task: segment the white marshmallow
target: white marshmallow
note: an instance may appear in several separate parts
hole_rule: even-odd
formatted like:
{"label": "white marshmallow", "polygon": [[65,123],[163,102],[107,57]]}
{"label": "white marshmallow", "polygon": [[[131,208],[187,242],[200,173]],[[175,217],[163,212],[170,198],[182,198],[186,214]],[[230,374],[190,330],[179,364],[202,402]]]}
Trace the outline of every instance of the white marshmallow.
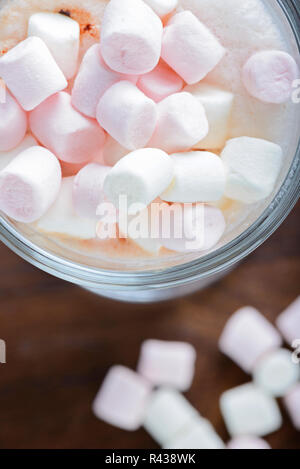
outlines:
{"label": "white marshmallow", "polygon": [[178,434],[190,426],[194,419],[199,417],[198,413],[185,398],[182,394],[172,389],[164,388],[160,388],[152,394],[147,409],[144,422],[144,427],[147,431],[157,443],[164,447],[168,445]]}
{"label": "white marshmallow", "polygon": [[96,219],[83,218],[77,215],[74,208],[72,193],[73,193],[74,177],[68,177],[62,179],[61,189],[55,202],[45,215],[37,221],[36,228],[41,232],[53,235],[64,235],[62,236],[85,240],[90,239],[94,239],[96,236]]}
{"label": "white marshmallow", "polygon": [[278,104],[286,102],[291,96],[293,89],[293,83],[299,76],[299,70],[295,60],[292,56],[285,52],[276,50],[265,50],[254,54],[249,59],[244,66],[242,74],[243,82],[250,95],[264,102]]}
{"label": "white marshmallow", "polygon": [[197,202],[211,202],[220,200],[224,194],[225,191],[226,177],[224,165],[220,157],[210,152],[193,151],[185,153],[178,153],[171,155],[174,163],[174,183],[160,196],[164,200],[170,202],[192,203]]}
{"label": "white marshmallow", "polygon": [[241,436],[239,437],[233,438],[227,445],[227,449],[232,450],[267,450],[271,449],[270,445],[264,440],[260,438],[252,436]]}
{"label": "white marshmallow", "polygon": [[283,397],[300,378],[300,366],[292,362],[292,355],[289,350],[279,349],[270,352],[261,358],[258,362],[254,370],[254,382],[266,392],[275,397]]}
{"label": "white marshmallow", "polygon": [[142,344],[137,371],[154,385],[164,385],[176,388],[181,391],[187,391],[190,387],[194,376],[196,355],[194,347],[187,343],[181,342],[174,342],[155,340],[147,340]]}
{"label": "white marshmallow", "polygon": [[3,103],[0,102],[0,152],[11,150],[20,144],[26,134],[28,122],[26,113],[21,107],[12,95],[6,90],[5,102]]}
{"label": "white marshmallow", "polygon": [[98,105],[96,114],[99,124],[116,140],[123,146],[130,150],[134,150],[145,147],[149,141],[155,129],[157,122],[157,109],[155,104],[151,99],[147,97],[134,85],[130,82],[126,81],[122,81],[110,87],[101,98]]}
{"label": "white marshmallow", "polygon": [[98,418],[110,424],[129,431],[133,431],[138,429],[142,425],[147,403],[149,399],[151,388],[147,381],[131,370],[122,366],[114,366],[109,371],[93,403],[93,411]]}
{"label": "white marshmallow", "polygon": [[295,340],[300,339],[300,295],[296,300],[285,309],[279,316],[276,321],[276,324],[281,333],[289,345],[292,345]]}
{"label": "white marshmallow", "polygon": [[204,24],[200,22],[196,16],[189,11],[183,11],[173,16],[168,22],[163,34],[162,49],[161,55],[167,64],[172,68],[189,84],[194,84],[202,80],[221,60],[225,54],[225,50],[218,40]]}
{"label": "white marshmallow", "polygon": [[54,153],[62,161],[75,164],[84,163],[96,159],[101,151],[105,141],[105,132],[100,127],[95,120],[89,118],[84,116],[71,105],[71,96],[65,92],[60,92],[49,98],[30,113],[30,124],[31,130],[37,139]]}
{"label": "white marshmallow", "polygon": [[103,159],[106,164],[110,166],[114,166],[118,161],[130,152],[129,150],[124,147],[123,147],[114,139],[109,135],[107,135],[105,143],[103,147],[102,152]]}
{"label": "white marshmallow", "polygon": [[122,80],[128,80],[135,84],[137,81],[137,77],[120,74],[110,69],[104,62],[101,55],[99,44],[95,44],[89,48],[84,56],[72,90],[72,102],[73,106],[85,115],[94,118],[96,117],[97,106],[101,97],[112,85]]}
{"label": "white marshmallow", "polygon": [[199,418],[194,420],[194,421],[190,426],[180,433],[164,447],[167,449],[203,449],[207,450],[212,449],[225,449],[225,445],[214,429],[210,422],[207,419]]}
{"label": "white marshmallow", "polygon": [[265,140],[247,137],[239,137],[228,141],[221,155],[224,164],[227,172],[227,182],[225,191],[225,195],[229,198],[248,204],[254,203],[269,197],[274,189],[279,175],[283,160],[283,153],[280,146],[271,142]]}
{"label": "white marshmallow", "polygon": [[300,431],[300,383],[299,383],[290,390],[284,398],[284,403],[287,410],[296,429]]}
{"label": "white marshmallow", "polygon": [[161,21],[151,8],[141,0],[110,0],[105,10],[101,30],[101,49],[102,55],[105,61],[110,68],[120,73],[139,75],[151,71],[157,64],[160,58],[163,27]]}
{"label": "white marshmallow", "polygon": [[142,92],[147,96],[152,99],[156,102],[159,102],[169,96],[173,94],[177,93],[181,91],[183,87],[183,81],[165,62],[161,61],[160,62],[155,69],[139,78],[137,85]]}
{"label": "white marshmallow", "polygon": [[148,146],[151,147],[159,148],[169,153],[173,153],[188,150],[208,134],[209,127],[205,111],[203,105],[193,96],[189,93],[185,92],[181,92],[169,96],[157,104],[158,116],[157,126]]}
{"label": "white marshmallow", "polygon": [[33,36],[41,38],[49,49],[53,56],[57,64],[64,74],[67,79],[71,79],[76,74],[78,61],[80,34],[80,28],[77,22],[63,14],[55,13],[40,12],[34,14],[29,18],[28,29],[28,36]]}
{"label": "white marshmallow", "polygon": [[6,152],[0,152],[0,171],[1,171],[12,161],[22,152],[33,146],[38,146],[38,142],[30,135],[26,135],[22,142],[15,148],[13,150]]}
{"label": "white marshmallow", "polygon": [[117,207],[119,204],[119,197],[122,195],[127,197],[128,212],[131,216],[138,212],[132,204],[143,204],[147,206],[154,200],[165,190],[172,181],[174,172],[172,159],[166,153],[161,150],[148,148],[135,151],[130,153],[122,158],[111,170],[105,179],[104,188],[105,193],[109,200]]}
{"label": "white marshmallow", "polygon": [[195,149],[214,150],[223,148],[228,137],[230,120],[232,108],[233,107],[234,95],[230,92],[226,91],[215,86],[204,83],[197,83],[199,84],[186,86],[184,90],[194,95],[201,103],[204,107],[209,125],[209,131],[208,135],[194,146]]}
{"label": "white marshmallow", "polygon": [[247,373],[252,372],[258,360],[266,353],[281,346],[282,342],[281,337],[273,325],[258,311],[251,307],[244,307],[235,312],[229,319],[219,340],[219,347],[222,352],[229,357]]}
{"label": "white marshmallow", "polygon": [[154,11],[156,14],[162,18],[169,14],[176,8],[178,4],[178,0],[144,0],[144,2],[150,6]]}
{"label": "white marshmallow", "polygon": [[49,208],[53,203],[57,196],[60,188],[61,180],[61,169],[57,158],[48,150],[39,146],[29,148],[18,155],[0,174],[0,209],[7,215],[17,221],[27,223],[33,222],[40,218]]}
{"label": "white marshmallow", "polygon": [[265,436],[278,430],[282,424],[282,419],[279,408],[275,399],[265,393],[258,387],[252,383],[248,383],[230,390],[222,394],[220,401],[221,411],[228,430],[231,436],[242,436],[246,435],[261,436]]}
{"label": "white marshmallow", "polygon": [[0,58],[0,75],[5,81],[9,89],[24,109],[29,111],[35,108],[49,97],[54,94],[66,88],[68,84],[64,76],[44,42],[39,37],[30,37],[20,43]]}

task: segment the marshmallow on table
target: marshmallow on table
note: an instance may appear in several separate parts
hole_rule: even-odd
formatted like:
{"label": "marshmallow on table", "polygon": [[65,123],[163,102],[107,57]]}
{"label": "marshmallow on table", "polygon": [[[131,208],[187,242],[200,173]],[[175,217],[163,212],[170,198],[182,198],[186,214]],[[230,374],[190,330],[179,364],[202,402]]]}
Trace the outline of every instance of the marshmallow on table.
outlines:
{"label": "marshmallow on table", "polygon": [[127,196],[128,215],[134,215],[141,210],[134,206],[137,204],[144,204],[144,208],[157,198],[169,185],[172,181],[173,177],[173,162],[170,156],[161,150],[157,149],[148,148],[132,152],[123,157],[110,171],[107,176],[104,183],[104,191],[108,199],[117,207],[119,203],[120,196]]}
{"label": "marshmallow on table", "polygon": [[105,141],[105,132],[100,127],[95,120],[86,117],[73,108],[70,95],[64,92],[60,92],[49,98],[34,110],[30,114],[30,123],[31,131],[40,142],[52,151],[62,161],[75,164],[87,162],[97,157]]}
{"label": "marshmallow on table", "polygon": [[190,388],[194,375],[195,368],[196,352],[193,346],[187,343],[181,342],[175,342],[155,340],[147,340],[142,344],[139,361],[137,369],[139,373],[150,381],[153,385],[164,385],[176,388],[181,391],[185,391]]}
{"label": "marshmallow on table", "polygon": [[173,153],[188,150],[205,137],[208,133],[209,127],[205,111],[203,106],[198,99],[189,93],[185,92],[180,92],[169,96],[157,104],[158,118],[156,129],[148,145],[150,147],[157,147],[169,153]]}
{"label": "marshmallow on table", "polygon": [[164,448],[168,449],[225,449],[225,445],[208,420],[198,417],[200,418],[195,419],[191,424],[169,442]]}
{"label": "marshmallow on table", "polygon": [[120,366],[114,366],[109,371],[93,403],[93,410],[95,415],[100,419],[110,424],[129,431],[137,430],[142,424],[151,391],[151,387],[147,381],[136,373],[126,367]]}
{"label": "marshmallow on table", "polygon": [[284,402],[285,406],[296,429],[300,430],[300,383],[299,383],[290,390],[284,398]]}
{"label": "marshmallow on table", "polygon": [[121,74],[112,70],[105,64],[101,55],[99,44],[95,44],[89,48],[84,56],[72,90],[72,103],[74,107],[87,116],[94,118],[96,117],[96,110],[100,99],[107,90],[114,84],[122,80],[127,80],[136,84],[137,80],[137,77]]}
{"label": "marshmallow on table", "polygon": [[260,438],[252,436],[242,436],[234,438],[227,444],[227,449],[232,450],[248,450],[246,449],[255,450],[267,450],[271,449],[270,445],[264,440]]}
{"label": "marshmallow on table", "polygon": [[234,95],[230,92],[226,91],[215,86],[204,83],[197,83],[199,84],[186,86],[184,90],[194,95],[201,103],[204,107],[209,125],[209,131],[208,135],[194,146],[195,149],[202,149],[214,150],[223,148],[228,137],[229,127],[232,108],[233,107]]}
{"label": "marshmallow on table", "polygon": [[300,339],[300,295],[296,300],[283,311],[276,320],[276,324],[281,333],[289,345],[292,345],[295,340]]}
{"label": "marshmallow on table", "polygon": [[8,216],[19,222],[30,223],[35,221],[41,217],[49,208],[55,200],[59,192],[61,181],[61,169],[57,158],[48,150],[39,146],[35,146],[29,148],[18,155],[0,174],[0,209]]}
{"label": "marshmallow on table", "polygon": [[165,388],[161,388],[152,393],[146,412],[144,423],[144,427],[147,431],[157,443],[164,447],[168,445],[178,434],[190,426],[193,421],[199,417],[199,415],[195,408],[188,402],[182,394],[172,389]]}
{"label": "marshmallow on table", "polygon": [[28,36],[33,36],[38,37],[44,41],[52,54],[57,64],[64,74],[67,79],[71,79],[76,74],[77,68],[79,50],[80,32],[80,28],[78,23],[66,15],[55,13],[41,12],[33,14],[29,19],[28,28]]}
{"label": "marshmallow on table", "polygon": [[171,155],[174,165],[174,183],[160,196],[164,200],[170,202],[192,203],[197,202],[211,202],[220,200],[224,194],[226,182],[226,175],[224,165],[220,157],[210,152],[193,151],[185,153],[178,153]]}
{"label": "marshmallow on table", "polygon": [[20,144],[12,150],[11,150],[7,152],[0,152],[0,171],[1,171],[12,161],[22,152],[33,146],[38,146],[38,142],[30,135],[26,135]]}
{"label": "marshmallow on table", "polygon": [[137,85],[141,91],[143,91],[145,95],[157,102],[162,100],[170,95],[177,93],[181,91],[183,87],[183,82],[182,78],[173,71],[167,64],[162,61],[161,60],[155,69],[139,78]]}
{"label": "marshmallow on table", "polygon": [[278,405],[275,399],[265,393],[257,386],[251,383],[248,383],[241,386],[229,390],[222,394],[220,401],[221,411],[228,430],[231,436],[241,436],[250,435],[262,437],[278,430],[282,424],[282,419]]}
{"label": "marshmallow on table", "polygon": [[196,16],[189,11],[183,11],[173,16],[168,22],[163,34],[162,49],[161,55],[167,64],[172,68],[189,84],[194,84],[202,80],[221,60],[225,54],[225,50],[218,40],[204,24],[200,22]]}
{"label": "marshmallow on table", "polygon": [[250,307],[244,307],[235,312],[229,319],[219,340],[219,346],[220,350],[242,368],[247,373],[252,372],[258,360],[266,353],[281,346],[282,340],[278,332],[272,324],[258,311],[254,308]]}
{"label": "marshmallow on table", "polygon": [[160,243],[167,249],[177,252],[206,251],[212,249],[219,241],[224,233],[226,226],[225,220],[222,211],[215,207],[201,204],[188,204],[184,205],[178,204],[167,205],[162,208],[162,223]]}
{"label": "marshmallow on table", "polygon": [[138,75],[146,73],[152,70],[157,64],[160,58],[163,27],[160,19],[147,4],[140,0],[110,0],[105,10],[102,22],[101,33],[101,52],[104,60],[110,68],[120,73]]}
{"label": "marshmallow on table", "polygon": [[109,135],[107,135],[106,138],[105,143],[102,149],[102,152],[103,160],[106,164],[110,166],[114,166],[119,160],[129,153],[130,153],[130,151],[121,145],[114,139]]}
{"label": "marshmallow on table", "polygon": [[154,11],[156,14],[162,18],[169,14],[176,8],[178,4],[178,0],[144,0],[144,2],[148,4]]}
{"label": "marshmallow on table", "polygon": [[277,349],[279,350],[274,350],[268,353],[259,360],[255,367],[253,375],[254,377],[254,382],[266,392],[276,397],[283,397],[300,378],[300,369],[299,364],[293,363],[291,351],[284,349]]}
{"label": "marshmallow on table", "polygon": [[98,105],[96,116],[99,123],[109,134],[123,146],[131,150],[135,150],[146,146],[154,132],[157,121],[157,110],[156,105],[151,99],[147,97],[133,84],[127,81],[122,81],[110,87],[101,98]]}
{"label": "marshmallow on table", "polygon": [[225,195],[229,198],[248,204],[254,203],[269,197],[274,189],[279,175],[283,160],[283,153],[281,147],[274,143],[261,139],[246,137],[239,137],[227,141],[226,145],[221,155],[224,164],[227,172],[227,179]]}
{"label": "marshmallow on table", "polygon": [[30,111],[35,108],[49,97],[67,87],[67,81],[44,42],[39,37],[29,37],[10,50],[0,58],[0,75],[5,81],[7,86],[25,111]]}
{"label": "marshmallow on table", "polygon": [[94,239],[96,236],[96,226],[97,220],[95,219],[80,217],[75,211],[73,201],[73,195],[74,177],[68,177],[62,179],[61,189],[54,203],[43,217],[38,220],[35,227],[40,231],[44,233],[56,235],[58,234],[64,236],[83,240]]}
{"label": "marshmallow on table", "polygon": [[296,62],[292,56],[285,52],[276,50],[266,50],[254,54],[249,59],[244,66],[242,74],[243,82],[250,95],[264,102],[278,104],[286,102],[291,96],[293,88],[293,83],[299,76],[299,71]]}
{"label": "marshmallow on table", "polygon": [[5,102],[3,103],[0,102],[0,152],[7,151],[11,150],[20,144],[26,134],[28,122],[27,119],[27,115],[12,95],[6,90]]}

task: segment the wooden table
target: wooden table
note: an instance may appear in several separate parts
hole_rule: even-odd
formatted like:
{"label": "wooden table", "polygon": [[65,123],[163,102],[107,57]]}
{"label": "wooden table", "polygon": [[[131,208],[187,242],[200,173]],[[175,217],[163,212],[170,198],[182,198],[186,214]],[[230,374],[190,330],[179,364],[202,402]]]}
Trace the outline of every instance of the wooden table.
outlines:
{"label": "wooden table", "polygon": [[[41,272],[19,258],[0,244],[0,337],[7,342],[7,364],[0,366],[0,448],[156,448],[155,444],[143,430],[130,434],[98,421],[91,412],[91,403],[109,367],[115,363],[135,368],[141,343],[146,338],[189,341],[196,347],[198,354],[196,376],[188,397],[204,416],[210,420],[224,439],[229,439],[219,411],[218,400],[223,391],[249,381],[249,377],[217,350],[217,340],[229,315],[241,306],[250,304],[258,308],[272,321],[299,293],[300,264],[299,260],[300,208],[299,204],[274,236],[225,278],[209,288],[190,297],[158,305],[144,306],[118,303],[103,299]],[[300,433],[295,432],[284,411],[284,427],[267,439],[274,448],[300,448]]]}

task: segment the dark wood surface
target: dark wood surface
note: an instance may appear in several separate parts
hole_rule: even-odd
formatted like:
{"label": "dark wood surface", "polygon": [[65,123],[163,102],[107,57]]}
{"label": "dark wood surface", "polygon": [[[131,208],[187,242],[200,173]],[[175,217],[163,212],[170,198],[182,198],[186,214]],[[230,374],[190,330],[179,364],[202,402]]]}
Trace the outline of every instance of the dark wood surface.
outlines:
{"label": "dark wood surface", "polygon": [[[0,448],[156,448],[155,444],[143,430],[131,433],[114,428],[96,419],[91,412],[91,403],[106,372],[111,365],[119,363],[135,368],[141,343],[145,338],[153,338],[190,341],[198,351],[196,375],[188,397],[204,416],[210,419],[224,439],[228,438],[219,410],[218,401],[222,391],[249,381],[249,377],[218,352],[217,340],[229,315],[241,306],[250,304],[258,308],[272,321],[299,293],[300,264],[299,260],[300,206],[298,205],[276,234],[224,279],[207,289],[187,298],[161,304],[144,306],[118,303],[98,297],[39,271],[8,250],[4,245],[0,245],[0,338],[7,342],[7,363],[0,366]],[[273,448],[300,449],[300,433],[295,432],[284,411],[284,425],[280,431],[267,438]]]}

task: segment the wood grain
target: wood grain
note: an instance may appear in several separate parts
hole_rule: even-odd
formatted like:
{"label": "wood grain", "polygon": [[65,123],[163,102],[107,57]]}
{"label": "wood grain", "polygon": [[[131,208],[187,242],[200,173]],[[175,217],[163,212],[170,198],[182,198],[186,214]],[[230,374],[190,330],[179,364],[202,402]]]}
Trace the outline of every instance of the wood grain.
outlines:
{"label": "wood grain", "polygon": [[[196,347],[198,354],[196,376],[188,397],[204,416],[211,420],[224,439],[229,439],[218,408],[218,399],[223,391],[248,381],[249,377],[218,352],[217,340],[229,315],[241,306],[249,304],[258,308],[272,321],[299,293],[300,266],[299,261],[300,206],[298,205],[274,236],[225,278],[209,288],[187,298],[158,305],[143,306],[117,303],[98,297],[39,271],[19,258],[0,244],[0,337],[7,342],[7,364],[0,366],[0,448],[156,448],[155,444],[143,430],[132,433],[121,431],[97,420],[90,411],[91,403],[109,367],[118,363],[135,368],[141,343],[145,338],[153,338],[189,341]],[[300,438],[284,412],[284,425],[281,430],[267,438],[273,448],[300,449]]]}

